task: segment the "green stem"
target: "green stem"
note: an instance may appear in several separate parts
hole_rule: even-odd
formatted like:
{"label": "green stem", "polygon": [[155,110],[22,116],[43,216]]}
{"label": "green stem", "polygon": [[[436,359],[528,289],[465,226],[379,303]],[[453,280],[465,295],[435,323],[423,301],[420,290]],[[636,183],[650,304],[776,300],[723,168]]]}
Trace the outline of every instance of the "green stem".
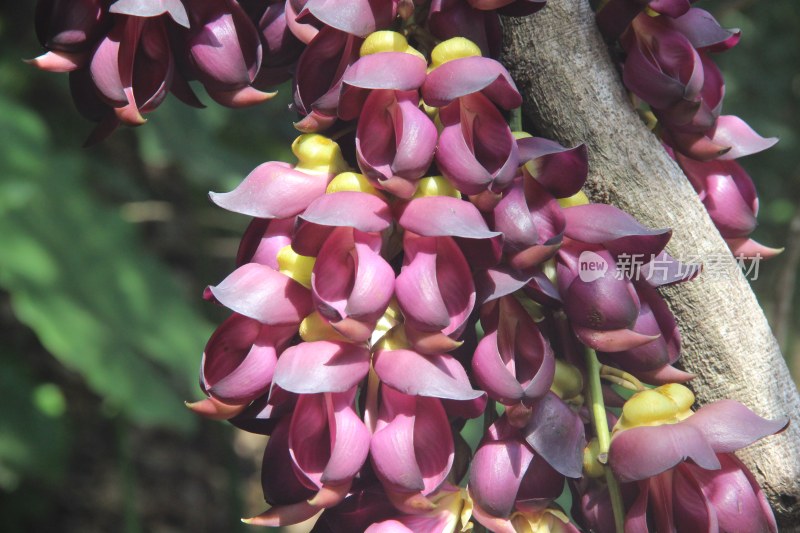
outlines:
{"label": "green stem", "polygon": [[586,347],[586,367],[588,378],[590,405],[593,425],[598,442],[599,450],[599,460],[603,463],[605,470],[605,475],[614,516],[616,533],[624,533],[624,506],[619,485],[611,470],[606,464],[610,443],[610,435],[602,392],[600,377],[601,366],[594,350]]}
{"label": "green stem", "polygon": [[522,131],[522,112],[521,107],[511,110],[510,115],[509,122],[509,126],[512,131]]}

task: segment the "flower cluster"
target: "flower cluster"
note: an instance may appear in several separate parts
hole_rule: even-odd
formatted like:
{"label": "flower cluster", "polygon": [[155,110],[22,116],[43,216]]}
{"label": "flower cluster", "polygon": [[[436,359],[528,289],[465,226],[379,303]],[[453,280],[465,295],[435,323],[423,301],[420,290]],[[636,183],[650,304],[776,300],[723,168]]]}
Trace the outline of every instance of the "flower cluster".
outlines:
{"label": "flower cluster", "polygon": [[[529,15],[544,6],[543,0],[307,0],[235,2],[231,0],[39,0],[36,29],[48,53],[33,62],[44,69],[70,71],[77,107],[99,123],[98,138],[120,123],[137,124],[171,92],[190,104],[199,104],[187,82],[197,79],[215,100],[227,105],[253,104],[269,97],[257,88],[291,78],[300,134],[292,146],[295,164],[273,161],[258,166],[233,191],[209,195],[219,207],[251,217],[231,274],[205,291],[205,297],[232,312],[206,343],[199,382],[206,398],[188,406],[197,413],[270,437],[263,456],[262,487],[269,509],[246,523],[279,527],[317,517],[314,532],[467,532],[476,522],[493,532],[578,532],[578,525],[597,531],[776,531],[774,517],[752,476],[731,452],[785,428],[785,421],[765,421],[737,402],[725,401],[691,412],[694,396],[681,384],[693,376],[674,367],[680,356],[679,326],[656,287],[690,280],[699,272],[666,254],[671,230],[647,228],[614,206],[590,203],[581,191],[589,171],[586,146],[568,147],[512,129],[508,122],[523,101],[507,70],[495,59],[500,43],[499,15]],[[715,221],[736,250],[748,251],[757,205],[751,182],[732,159],[768,145],[734,117],[719,116],[722,82],[707,54],[732,45],[735,37],[685,1],[655,0],[646,14],[635,0],[611,0],[601,14],[629,51],[624,78],[659,118],[663,138],[704,198]],[[465,426],[482,418],[482,436],[467,443]],[[564,492],[572,493],[573,509],[558,504]],[[651,259],[631,265],[633,256]]]}
{"label": "flower cluster", "polygon": [[648,3],[635,0],[611,0],[597,13],[597,20],[606,37],[619,40],[624,52],[623,80],[627,88],[650,109],[646,113],[651,124],[657,124],[657,130],[666,148],[692,182],[713,221],[735,255],[745,257],[770,257],[780,252],[749,239],[749,234],[755,229],[758,202],[751,178],[735,160],[771,147],[778,139],[761,137],[737,116],[721,115],[725,88],[723,77],[713,60],[713,55],[728,50],[738,43],[741,32],[722,28],[710,13],[692,6],[688,0],[660,0]]}
{"label": "flower cluster", "polygon": [[[472,41],[455,36],[426,51],[413,23],[403,33],[377,29],[366,22],[336,18],[307,30],[314,34],[296,66],[295,101],[301,134],[292,145],[297,163],[268,162],[258,167],[232,192],[210,194],[213,202],[227,210],[253,217],[238,252],[237,269],[205,295],[234,312],[209,340],[202,363],[201,385],[208,398],[191,406],[196,412],[228,420],[242,429],[270,435],[263,462],[263,490],[269,509],[247,523],[279,527],[318,516],[315,531],[466,531],[474,521],[493,531],[578,531],[573,521],[592,522],[595,502],[568,512],[555,501],[569,489],[578,503],[597,493],[605,503],[611,489],[590,473],[608,470],[590,452],[597,449],[597,407],[613,422],[617,416],[596,400],[605,395],[609,408],[623,406],[619,388],[688,381],[692,376],[673,367],[681,352],[676,320],[655,288],[691,279],[698,271],[678,262],[664,251],[672,232],[649,229],[612,205],[590,204],[581,191],[589,170],[585,146],[567,147],[511,129],[506,116],[521,104],[521,96],[505,68]],[[625,485],[629,512],[652,522],[645,482]],[[483,416],[485,430],[481,442],[466,443],[460,431],[467,420]],[[613,475],[628,483],[624,468],[636,470],[638,458],[614,455]],[[644,275],[615,277],[626,257],[653,257],[651,262],[632,266]],[[725,485],[720,464],[703,463],[705,481]],[[586,350],[598,363],[604,384],[597,389],[584,359]],[[588,276],[586,264],[590,259],[605,264],[606,272]],[[767,428],[751,440],[781,428],[754,416]],[[612,509],[603,502],[599,528]],[[369,21],[383,20],[380,10]]]}

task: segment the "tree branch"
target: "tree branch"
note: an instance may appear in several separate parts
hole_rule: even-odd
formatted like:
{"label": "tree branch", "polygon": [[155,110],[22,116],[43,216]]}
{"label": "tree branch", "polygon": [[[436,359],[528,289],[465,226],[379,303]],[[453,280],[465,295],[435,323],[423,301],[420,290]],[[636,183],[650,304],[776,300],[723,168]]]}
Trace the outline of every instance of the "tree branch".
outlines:
{"label": "tree branch", "polygon": [[[694,258],[716,262],[712,273],[709,268],[695,280],[662,290],[681,327],[683,343],[682,365],[699,376],[691,383],[701,404],[725,398],[737,399],[767,418],[790,417],[793,421],[784,433],[766,439],[739,453],[761,484],[774,509],[782,532],[800,523],[800,397],[759,304],[687,179],[635,113],[599,32],[587,0],[554,0],[541,12],[531,17],[505,20],[504,64],[508,67],[524,97],[523,116],[538,133],[570,146],[585,141],[590,151],[590,175],[586,190],[593,200],[613,203],[649,226],[674,228],[668,251],[682,261]],[[724,276],[719,270],[719,261],[725,268]]]}

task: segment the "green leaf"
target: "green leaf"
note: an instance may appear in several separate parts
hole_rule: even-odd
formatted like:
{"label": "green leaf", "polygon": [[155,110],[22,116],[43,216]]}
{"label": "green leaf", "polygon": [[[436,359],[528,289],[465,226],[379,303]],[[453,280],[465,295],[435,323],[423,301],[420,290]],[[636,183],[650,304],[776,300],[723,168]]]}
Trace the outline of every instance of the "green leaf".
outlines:
{"label": "green leaf", "polygon": [[92,389],[105,398],[112,410],[121,412],[135,422],[187,430],[196,422],[181,402],[192,393],[197,370],[204,343],[212,327],[187,305],[185,292],[165,266],[140,246],[134,227],[123,220],[117,211],[101,204],[82,178],[86,173],[86,157],[54,151],[37,116],[0,98],[0,191],[12,191],[0,201],[0,233],[4,238],[0,254],[0,285],[10,293],[13,308],[19,320],[34,330],[47,350],[68,367],[80,373]]}

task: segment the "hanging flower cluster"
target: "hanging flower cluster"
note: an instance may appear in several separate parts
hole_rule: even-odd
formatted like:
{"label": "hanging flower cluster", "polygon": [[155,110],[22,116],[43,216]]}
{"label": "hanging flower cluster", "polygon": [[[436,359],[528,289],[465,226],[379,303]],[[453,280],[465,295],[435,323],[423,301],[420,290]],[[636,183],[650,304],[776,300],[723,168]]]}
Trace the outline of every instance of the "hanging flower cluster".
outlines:
{"label": "hanging flower cluster", "polygon": [[734,47],[739,41],[740,31],[723,29],[709,12],[691,6],[690,0],[657,0],[649,3],[636,0],[610,0],[598,11],[597,21],[607,38],[619,41],[624,53],[623,80],[627,88],[650,109],[646,113],[668,151],[690,179],[718,229],[735,256],[770,258],[781,251],[754,242],[748,235],[755,229],[758,201],[752,179],[735,160],[773,146],[778,139],[761,137],[739,117],[721,114],[725,88],[723,77],[713,60],[713,55]]}
{"label": "hanging flower cluster", "polygon": [[[656,287],[691,280],[699,271],[665,252],[672,231],[647,228],[614,206],[590,203],[581,190],[588,173],[587,151],[529,135],[508,125],[523,100],[507,70],[495,60],[501,37],[498,14],[525,16],[545,6],[541,0],[295,0],[268,2],[221,0],[57,1],[40,1],[36,28],[49,52],[34,62],[49,70],[71,70],[76,103],[108,131],[120,121],[135,125],[171,91],[188,102],[197,102],[186,81],[195,78],[219,102],[236,106],[268,98],[254,87],[292,77],[299,136],[292,145],[296,163],[267,162],[254,169],[232,192],[210,194],[217,206],[250,217],[231,275],[206,290],[204,297],[232,311],[206,343],[199,382],[207,398],[189,405],[193,411],[270,437],[263,456],[262,487],[269,509],[246,523],[279,527],[316,517],[316,532],[467,532],[477,523],[494,532],[661,531],[776,531],[775,520],[753,477],[731,452],[785,428],[786,421],[766,421],[733,400],[690,411],[694,395],[681,384],[693,376],[674,367],[680,356],[679,326]],[[716,222],[746,249],[757,206],[749,179],[729,160],[764,142],[734,118],[719,117],[720,78],[705,54],[731,40],[711,38],[637,10],[620,26],[633,66],[626,66],[626,79],[637,79],[636,61],[674,76],[667,90],[646,76],[636,82],[664,126],[664,136],[695,183],[708,196]],[[679,33],[691,46],[692,68],[687,71],[678,54],[658,55]],[[481,440],[466,442],[464,426],[477,417],[484,422]],[[740,195],[735,212],[713,202]],[[572,509],[563,508],[563,494],[572,495]]]}

